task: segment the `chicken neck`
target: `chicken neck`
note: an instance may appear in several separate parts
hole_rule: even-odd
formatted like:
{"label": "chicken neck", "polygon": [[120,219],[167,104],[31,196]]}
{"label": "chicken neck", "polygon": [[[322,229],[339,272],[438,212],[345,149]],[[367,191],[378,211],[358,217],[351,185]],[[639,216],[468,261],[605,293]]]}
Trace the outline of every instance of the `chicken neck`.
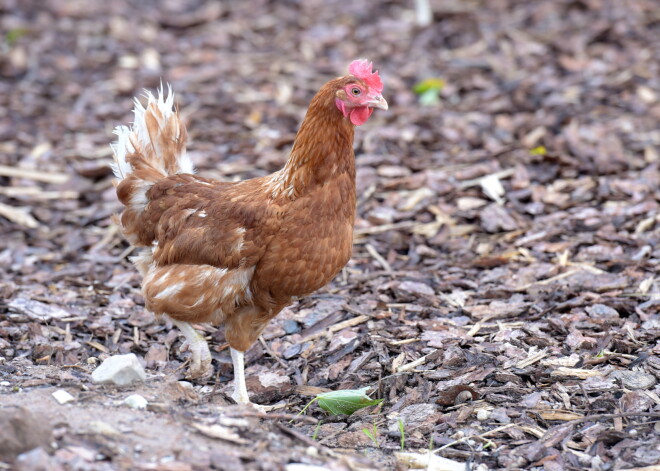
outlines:
{"label": "chicken neck", "polygon": [[334,103],[334,90],[330,85],[334,82],[331,82],[321,89],[313,99],[298,132],[288,160],[284,168],[280,172],[282,187],[289,191],[289,195],[299,197],[318,186],[324,185],[339,176],[348,175],[355,182],[355,162],[353,148],[354,126],[337,108]]}

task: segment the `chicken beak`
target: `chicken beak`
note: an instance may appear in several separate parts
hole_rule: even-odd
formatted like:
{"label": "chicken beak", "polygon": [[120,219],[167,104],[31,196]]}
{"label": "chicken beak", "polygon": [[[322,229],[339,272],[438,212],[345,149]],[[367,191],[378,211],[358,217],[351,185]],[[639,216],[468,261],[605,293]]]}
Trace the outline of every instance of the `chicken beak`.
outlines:
{"label": "chicken beak", "polygon": [[386,100],[382,97],[383,96],[379,94],[374,96],[367,102],[367,106],[371,108],[378,108],[384,110],[388,110],[388,104]]}

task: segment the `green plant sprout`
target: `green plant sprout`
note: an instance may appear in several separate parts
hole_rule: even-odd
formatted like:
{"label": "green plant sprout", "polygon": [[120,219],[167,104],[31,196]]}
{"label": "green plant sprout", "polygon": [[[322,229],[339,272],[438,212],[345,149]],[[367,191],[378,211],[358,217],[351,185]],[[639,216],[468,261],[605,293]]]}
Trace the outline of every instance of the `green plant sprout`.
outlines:
{"label": "green plant sprout", "polygon": [[28,33],[28,29],[24,28],[16,28],[8,31],[5,35],[5,41],[8,46],[13,46],[20,38]]}
{"label": "green plant sprout", "polygon": [[316,426],[316,427],[312,436],[312,440],[316,441],[317,439],[320,427],[322,425],[322,421],[319,421]]}
{"label": "green plant sprout", "polygon": [[403,421],[400,417],[398,421],[398,426],[400,434],[400,447],[402,451],[405,449],[405,430]]}
{"label": "green plant sprout", "polygon": [[438,78],[428,78],[419,82],[413,86],[413,92],[418,95],[419,103],[424,106],[432,106],[438,104],[440,100],[439,95],[445,84],[445,80]]}
{"label": "green plant sprout", "polygon": [[373,427],[373,431],[369,430],[368,428],[364,428],[362,429],[363,433],[369,437],[377,448],[379,446],[378,441],[378,431],[377,426],[374,422]]}

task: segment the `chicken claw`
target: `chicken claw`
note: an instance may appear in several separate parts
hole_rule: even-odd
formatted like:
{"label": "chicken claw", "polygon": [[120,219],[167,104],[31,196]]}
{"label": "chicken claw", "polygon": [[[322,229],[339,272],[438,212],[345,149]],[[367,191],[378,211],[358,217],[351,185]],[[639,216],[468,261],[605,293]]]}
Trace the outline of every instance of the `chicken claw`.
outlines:
{"label": "chicken claw", "polygon": [[211,377],[214,371],[212,364],[212,359],[208,345],[206,341],[189,323],[173,320],[173,323],[179,328],[186,338],[188,344],[192,355],[192,362],[186,374],[186,379],[203,379]]}

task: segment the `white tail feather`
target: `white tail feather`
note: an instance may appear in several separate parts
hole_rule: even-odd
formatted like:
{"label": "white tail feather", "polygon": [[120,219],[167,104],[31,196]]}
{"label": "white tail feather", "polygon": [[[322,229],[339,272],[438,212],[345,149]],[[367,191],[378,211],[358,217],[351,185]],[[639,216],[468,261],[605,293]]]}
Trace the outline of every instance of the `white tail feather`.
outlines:
{"label": "white tail feather", "polygon": [[[133,169],[126,159],[127,154],[134,153],[136,149],[131,141],[135,142],[142,149],[152,149],[155,155],[158,156],[158,149],[154,145],[148,132],[145,115],[153,104],[159,113],[151,113],[156,119],[161,130],[166,126],[171,118],[175,115],[174,102],[174,94],[169,83],[167,86],[168,90],[166,95],[161,83],[157,98],[149,91],[145,90],[144,96],[147,100],[146,108],[138,98],[134,98],[134,121],[131,127],[123,126],[117,126],[112,132],[118,136],[117,141],[111,144],[115,162],[111,164],[114,175],[119,179],[125,178],[128,174],[132,173]],[[185,151],[176,156],[177,168],[177,173],[194,173],[195,169],[192,161]],[[162,168],[163,175],[168,175],[161,162],[151,162]],[[176,139],[180,137],[180,129],[177,125],[177,132]]]}
{"label": "white tail feather", "polygon": [[126,177],[132,170],[131,166],[126,160],[127,151],[131,153],[135,151],[130,141],[129,137],[132,131],[126,126],[117,126],[112,133],[118,136],[117,142],[110,144],[114,155],[114,163],[109,164],[110,165],[116,178],[122,179]]}

